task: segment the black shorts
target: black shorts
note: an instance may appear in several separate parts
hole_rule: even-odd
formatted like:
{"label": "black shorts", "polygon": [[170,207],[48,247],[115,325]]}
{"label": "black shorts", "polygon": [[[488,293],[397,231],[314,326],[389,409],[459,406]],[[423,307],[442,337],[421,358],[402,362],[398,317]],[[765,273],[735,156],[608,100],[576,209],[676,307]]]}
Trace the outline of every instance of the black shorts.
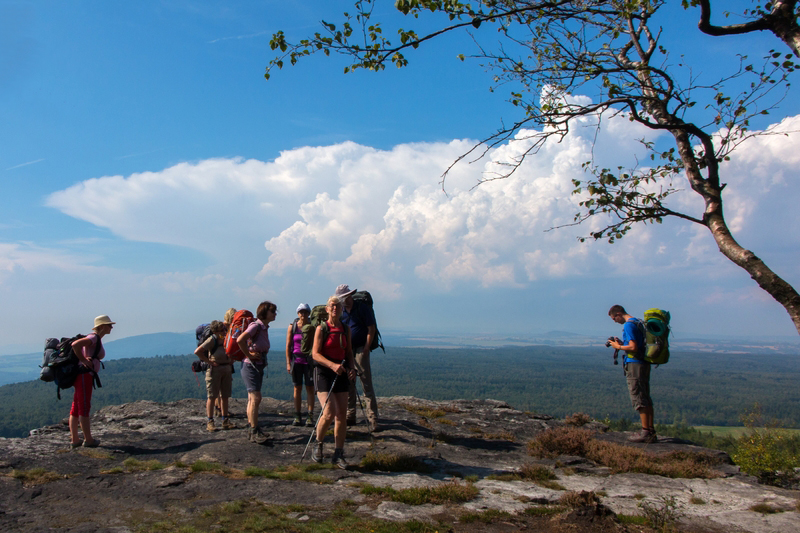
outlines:
{"label": "black shorts", "polygon": [[328,393],[331,389],[333,383],[333,388],[332,393],[349,392],[349,381],[347,375],[338,375],[333,371],[326,367],[317,364],[314,368],[314,383],[316,391]]}
{"label": "black shorts", "polygon": [[313,386],[313,365],[309,363],[305,364],[294,362],[292,365],[292,370],[291,374],[294,387],[299,387],[304,384],[307,386]]}

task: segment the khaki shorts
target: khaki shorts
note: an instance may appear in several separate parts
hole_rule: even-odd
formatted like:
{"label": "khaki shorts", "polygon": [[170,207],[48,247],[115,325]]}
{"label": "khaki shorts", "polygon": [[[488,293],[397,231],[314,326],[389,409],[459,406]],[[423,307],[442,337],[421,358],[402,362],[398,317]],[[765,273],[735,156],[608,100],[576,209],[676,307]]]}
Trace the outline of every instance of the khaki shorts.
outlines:
{"label": "khaki shorts", "polygon": [[211,367],[207,370],[206,377],[206,385],[209,400],[219,397],[230,398],[232,391],[232,374],[230,365],[221,365],[223,366]]}
{"label": "khaki shorts", "polygon": [[627,381],[629,393],[633,408],[638,411],[642,409],[653,405],[650,395],[650,387],[649,383],[651,366],[649,363],[627,363],[625,366],[625,374]]}

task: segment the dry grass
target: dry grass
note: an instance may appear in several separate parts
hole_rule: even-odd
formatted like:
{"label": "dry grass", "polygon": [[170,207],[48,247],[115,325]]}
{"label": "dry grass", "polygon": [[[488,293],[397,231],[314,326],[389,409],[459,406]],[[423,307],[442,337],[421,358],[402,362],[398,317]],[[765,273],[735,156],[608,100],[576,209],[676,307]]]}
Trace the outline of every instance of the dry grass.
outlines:
{"label": "dry grass", "polygon": [[462,503],[474,499],[480,491],[470,483],[464,484],[452,482],[432,487],[419,487],[396,490],[390,487],[378,487],[370,485],[363,486],[361,490],[362,494],[382,496],[394,501],[411,505],[455,503]]}
{"label": "dry grass", "polygon": [[321,468],[314,468],[322,465],[311,464],[313,465],[291,465],[284,467],[280,467],[273,470],[265,469],[257,467],[247,467],[244,471],[244,475],[248,477],[263,477],[269,479],[273,479],[299,481],[303,481],[320,484],[331,484],[334,480],[319,474],[311,473],[315,470],[319,470]]}
{"label": "dry grass", "polygon": [[134,458],[129,458],[122,462],[128,472],[134,472],[147,471],[160,470],[164,468],[164,464],[157,460],[141,461]]}
{"label": "dry grass", "polygon": [[717,459],[707,454],[682,452],[672,452],[664,454],[651,454],[641,449],[594,439],[592,431],[571,427],[564,427],[547,430],[528,443],[528,451],[532,456],[554,458],[560,455],[571,455],[580,456],[608,467],[615,473],[633,472],[660,475],[673,478],[713,478],[720,476],[713,470],[712,466],[718,463]]}
{"label": "dry grass", "polygon": [[408,455],[400,454],[380,453],[368,452],[362,460],[360,464],[361,468],[367,471],[406,472],[414,472],[427,473],[431,472],[431,467],[416,457]]}
{"label": "dry grass", "polygon": [[559,497],[559,504],[567,507],[578,508],[599,503],[599,499],[595,493],[591,491],[582,491],[578,492],[574,491],[570,491],[563,494]]}
{"label": "dry grass", "polygon": [[26,485],[34,485],[43,484],[66,477],[56,472],[50,471],[43,468],[34,468],[27,470],[18,470],[14,469],[10,474],[12,478],[20,480]]}
{"label": "dry grass", "polygon": [[565,418],[565,424],[576,427],[580,427],[589,423],[593,420],[588,414],[578,412],[580,413],[575,413]]}
{"label": "dry grass", "polygon": [[757,512],[763,514],[773,514],[778,513],[783,511],[770,505],[765,503],[760,503],[754,505],[749,508],[752,511]]}

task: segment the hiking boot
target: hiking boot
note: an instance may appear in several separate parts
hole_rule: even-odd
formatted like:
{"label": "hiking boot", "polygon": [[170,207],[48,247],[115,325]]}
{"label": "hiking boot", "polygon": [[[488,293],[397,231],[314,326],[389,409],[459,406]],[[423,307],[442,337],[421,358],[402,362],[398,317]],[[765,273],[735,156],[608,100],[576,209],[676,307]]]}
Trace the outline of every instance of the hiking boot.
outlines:
{"label": "hiking boot", "polygon": [[306,419],[305,426],[308,427],[314,427],[314,417],[313,412],[309,412]]}
{"label": "hiking boot", "polygon": [[214,408],[214,415],[218,417],[223,415],[222,414],[221,408],[215,405]]}
{"label": "hiking boot", "polygon": [[331,463],[341,469],[347,469],[349,465],[344,458],[343,449],[336,449],[334,453],[332,458]]}
{"label": "hiking boot", "polygon": [[302,424],[302,422],[300,414],[296,414],[296,415],[292,423],[292,426],[301,426]]}
{"label": "hiking boot", "polygon": [[82,447],[89,448],[95,448],[99,446],[99,440],[97,439],[93,439],[92,441],[84,440],[82,446]]}
{"label": "hiking boot", "polygon": [[651,432],[643,428],[639,433],[632,436],[628,438],[628,442],[641,443],[652,443],[657,441],[657,436],[656,438],[655,432]]}
{"label": "hiking boot", "polygon": [[247,431],[247,435],[248,441],[253,441],[254,428],[253,427],[248,425],[246,429]]}
{"label": "hiking boot", "polygon": [[236,426],[227,418],[224,418],[222,424],[222,429],[225,430],[235,429]]}
{"label": "hiking boot", "polygon": [[210,433],[211,432],[217,431],[217,428],[215,426],[214,420],[213,419],[209,419],[207,423],[207,429]]}
{"label": "hiking boot", "polygon": [[354,426],[358,423],[354,415],[351,419],[351,417],[347,417],[346,422],[347,426]]}
{"label": "hiking boot", "polygon": [[368,426],[371,432],[377,432],[381,431],[381,429],[377,421],[378,420],[372,420],[368,422]]}
{"label": "hiking boot", "polygon": [[265,444],[270,438],[269,433],[261,433],[260,427],[253,428],[252,437],[252,442],[259,444]]}
{"label": "hiking boot", "polygon": [[311,456],[311,460],[317,463],[323,463],[323,442],[317,442],[312,449]]}

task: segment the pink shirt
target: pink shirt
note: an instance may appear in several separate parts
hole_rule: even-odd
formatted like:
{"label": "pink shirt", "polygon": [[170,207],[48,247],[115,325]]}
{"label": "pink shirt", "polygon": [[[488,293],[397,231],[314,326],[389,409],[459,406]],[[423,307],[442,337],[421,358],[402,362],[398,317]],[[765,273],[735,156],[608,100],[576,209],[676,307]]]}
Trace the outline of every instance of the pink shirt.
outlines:
{"label": "pink shirt", "polygon": [[101,365],[100,361],[105,357],[105,350],[101,342],[101,346],[97,354],[97,359],[92,359],[95,349],[96,344],[99,339],[96,333],[91,333],[85,337],[90,339],[91,343],[82,348],[82,355],[87,359],[91,359],[93,363],[93,368],[94,372],[99,372]]}
{"label": "pink shirt", "polygon": [[266,355],[270,348],[270,344],[268,334],[268,326],[264,324],[261,320],[257,319],[251,323],[245,331],[245,333],[249,333],[248,347],[253,351]]}

